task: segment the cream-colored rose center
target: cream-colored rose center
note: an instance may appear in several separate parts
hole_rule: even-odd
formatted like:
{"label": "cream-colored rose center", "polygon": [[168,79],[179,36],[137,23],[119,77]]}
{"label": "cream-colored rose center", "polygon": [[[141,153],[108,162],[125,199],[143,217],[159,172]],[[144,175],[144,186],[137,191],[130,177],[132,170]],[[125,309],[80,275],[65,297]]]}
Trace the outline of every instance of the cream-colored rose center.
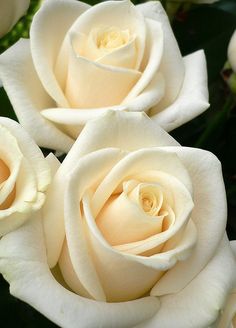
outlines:
{"label": "cream-colored rose center", "polygon": [[109,28],[103,28],[99,30],[96,31],[97,37],[96,43],[98,48],[104,50],[111,51],[124,45],[128,43],[129,39],[129,31],[127,30],[120,30],[119,28],[115,27],[111,27]]}
{"label": "cream-colored rose center", "polygon": [[[8,167],[3,160],[0,159],[0,191],[1,193],[1,188],[6,180],[8,179],[10,175],[10,171]],[[0,210],[3,210],[8,208],[12,203],[15,197],[15,187],[10,194],[8,196],[0,205]]]}
{"label": "cream-colored rose center", "polygon": [[169,227],[174,220],[174,213],[167,199],[165,189],[157,183],[151,184],[145,183],[141,183],[138,181],[130,180],[123,183],[123,192],[118,194],[112,195],[96,219],[96,222],[100,230],[107,241],[114,246],[132,242],[140,241],[158,233],[160,233],[169,228]]}

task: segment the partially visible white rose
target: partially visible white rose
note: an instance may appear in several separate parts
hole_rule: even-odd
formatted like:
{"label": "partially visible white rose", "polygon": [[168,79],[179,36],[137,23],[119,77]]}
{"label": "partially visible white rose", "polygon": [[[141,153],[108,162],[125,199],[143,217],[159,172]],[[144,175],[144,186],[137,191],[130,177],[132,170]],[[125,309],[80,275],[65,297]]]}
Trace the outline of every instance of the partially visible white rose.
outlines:
{"label": "partially visible white rose", "polygon": [[0,77],[20,122],[32,136],[40,146],[66,151],[70,149],[85,123],[109,109],[120,111],[146,112],[158,125],[169,131],[183,124],[203,112],[208,106],[207,72],[204,53],[200,50],[183,58],[181,54],[166,14],[159,1],[150,2],[135,6],[129,1],[106,1],[91,7],[84,3],[73,0],[51,0],[43,3],[33,20],[30,33],[30,40],[21,40],[0,57]]}
{"label": "partially visible white rose", "polygon": [[228,59],[231,66],[234,72],[236,73],[236,31],[235,31],[232,36],[229,43],[228,50]]}
{"label": "partially visible white rose", "polygon": [[44,202],[45,198],[45,192],[50,182],[50,168],[45,159],[42,153],[36,144],[18,123],[7,118],[0,117],[0,236],[1,236],[18,227],[28,219],[34,211],[40,209]]}
{"label": "partially visible white rose", "polygon": [[169,2],[183,2],[187,3],[191,2],[189,3],[204,4],[211,4],[220,0],[166,0]]}
{"label": "partially visible white rose", "polygon": [[[217,328],[235,328],[236,326],[236,285],[235,287],[230,293],[228,297],[225,305],[221,312],[221,317],[220,315],[219,322]],[[236,257],[236,242],[234,241],[231,242],[231,247]]]}
{"label": "partially visible white rose", "polygon": [[1,0],[0,3],[0,37],[4,36],[16,23],[26,12],[30,4],[30,0]]}
{"label": "partially visible white rose", "polygon": [[197,328],[216,327],[226,306],[229,294],[236,286],[236,265],[235,258],[225,233],[225,227],[227,211],[225,193],[220,163],[212,153],[198,149],[182,147],[164,131],[153,123],[144,113],[110,112],[103,117],[89,122],[58,169],[49,188],[44,208],[37,213],[21,228],[5,236],[0,242],[0,271],[10,284],[11,293],[34,307],[58,325],[65,328],[89,328],[99,327],[106,328],[173,328]]}

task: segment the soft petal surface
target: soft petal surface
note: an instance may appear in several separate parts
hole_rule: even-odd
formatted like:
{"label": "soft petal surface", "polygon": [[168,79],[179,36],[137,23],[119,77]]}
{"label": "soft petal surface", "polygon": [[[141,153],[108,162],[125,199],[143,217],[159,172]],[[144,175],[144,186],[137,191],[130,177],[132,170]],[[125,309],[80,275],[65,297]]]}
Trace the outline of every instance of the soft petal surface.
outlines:
{"label": "soft petal surface", "polygon": [[167,131],[170,131],[176,128],[194,118],[198,115],[205,111],[209,107],[208,98],[207,77],[207,73],[206,62],[204,52],[200,50],[194,53],[184,57],[185,71],[185,76],[183,84],[181,90],[177,99],[168,107],[164,111],[160,111],[159,105],[151,109],[150,114],[153,120],[157,123]]}
{"label": "soft petal surface", "polygon": [[142,64],[141,68],[143,72],[141,77],[129,93],[123,102],[125,103],[137,96],[145,89],[152,80],[157,73],[163,54],[163,49],[164,39],[162,27],[158,22],[148,19],[146,19],[147,32],[148,32],[147,36],[146,47]]}
{"label": "soft petal surface", "polygon": [[214,327],[220,313],[223,308],[229,294],[235,283],[235,259],[229,244],[229,242],[226,237],[224,237],[214,255],[210,261],[196,277],[182,290],[177,293],[172,294],[161,297],[161,308],[152,319],[142,324],[137,326],[137,328],[149,328],[158,327],[169,328],[173,326],[173,321],[176,328],[181,328],[186,327],[190,328],[209,327]]}
{"label": "soft petal surface", "polygon": [[196,226],[198,235],[198,240],[195,248],[190,258],[183,262],[177,263],[175,267],[164,275],[152,291],[152,295],[160,295],[176,293],[182,290],[206,265],[214,255],[216,249],[221,241],[225,228],[227,215],[225,190],[222,175],[220,162],[214,155],[206,151],[192,148],[176,147],[175,150],[181,160],[188,171],[193,185],[194,207],[191,217]]}
{"label": "soft petal surface", "polygon": [[20,122],[33,138],[37,144],[43,147],[47,147],[64,151],[68,151],[73,144],[73,140],[63,133],[48,121],[44,119],[40,113],[40,109],[50,108],[54,106],[54,102],[48,95],[42,86],[35,71],[31,57],[29,40],[22,39],[0,56],[0,78],[9,97]]}
{"label": "soft petal surface", "polygon": [[0,37],[1,37],[7,33],[15,24],[26,12],[29,6],[30,2],[30,0],[20,0],[22,1],[16,0],[11,0],[7,1],[1,1],[0,4]]}
{"label": "soft petal surface", "polygon": [[177,97],[181,88],[184,78],[185,73],[185,69],[182,57],[176,40],[171,27],[169,21],[168,17],[161,4],[159,1],[151,1],[137,6],[144,16],[160,23],[161,23],[164,37],[164,47],[162,59],[160,66],[160,71],[165,78],[165,82],[166,86],[165,95],[163,99],[159,104],[159,108],[164,108],[171,104]]}
{"label": "soft petal surface", "polygon": [[[31,26],[30,34],[32,58],[38,75],[48,93],[60,107],[68,107],[68,103],[59,83],[58,82],[54,72],[54,68],[60,48],[68,30],[75,20],[85,11],[89,8],[89,5],[78,1],[68,0],[50,0],[44,2],[41,8],[35,16]],[[65,60],[64,64],[66,68],[66,55],[64,59]],[[45,34],[48,37],[45,39]]]}
{"label": "soft petal surface", "polygon": [[125,97],[127,93],[136,83],[142,74],[134,70],[105,65],[96,62],[90,61],[84,58],[76,56],[71,48],[71,52],[69,56],[68,73],[66,88],[66,95],[71,107],[83,108],[104,107],[116,105],[119,105]]}
{"label": "soft petal surface", "polygon": [[[236,280],[235,283],[229,295],[226,303],[222,312],[222,314],[219,320],[218,326],[216,327],[220,328],[231,327],[235,327],[236,323],[235,319],[236,313]],[[232,241],[231,240],[230,245],[236,259],[236,241]]]}
{"label": "soft petal surface", "polygon": [[78,296],[64,288],[57,282],[48,268],[46,261],[46,252],[44,244],[43,233],[40,215],[38,214],[21,228],[5,236],[0,242],[0,270],[3,274],[10,284],[10,292],[18,298],[28,303],[58,325],[66,328],[77,327],[79,322],[81,327],[93,327],[98,326],[110,328],[127,327],[134,326],[154,315],[158,310],[159,306],[159,302],[157,298],[149,297],[130,302],[109,304],[101,302],[97,302]]}

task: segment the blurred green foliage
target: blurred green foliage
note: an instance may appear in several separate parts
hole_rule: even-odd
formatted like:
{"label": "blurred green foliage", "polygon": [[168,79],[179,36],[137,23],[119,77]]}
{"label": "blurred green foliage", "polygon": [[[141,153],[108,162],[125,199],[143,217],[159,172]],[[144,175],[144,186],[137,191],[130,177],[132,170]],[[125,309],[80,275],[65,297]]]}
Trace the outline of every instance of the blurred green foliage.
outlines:
{"label": "blurred green foliage", "polygon": [[[231,74],[230,69],[223,73],[222,70],[227,60],[227,47],[231,36],[236,27],[236,0],[222,0],[212,5],[192,5],[180,3],[171,3],[166,0],[162,0],[163,4],[168,11],[171,18],[173,29],[183,56],[199,49],[204,49],[206,54],[209,80],[210,109],[197,118],[172,132],[173,136],[184,146],[197,147],[211,151],[221,160],[227,194],[229,213],[227,231],[230,239],[236,239],[236,99],[225,82]],[[17,328],[46,327],[57,327],[26,304],[9,295],[8,285],[1,277],[0,282],[0,296],[1,322],[4,322],[4,328],[15,327],[17,322]],[[6,49],[20,38],[29,36],[29,29],[34,13],[39,9],[40,0],[31,0],[31,4],[27,13],[6,36],[0,39],[0,53]],[[3,88],[0,88],[1,115],[16,119],[13,109]],[[100,1],[85,1],[92,5]],[[136,4],[142,1],[132,1]]]}

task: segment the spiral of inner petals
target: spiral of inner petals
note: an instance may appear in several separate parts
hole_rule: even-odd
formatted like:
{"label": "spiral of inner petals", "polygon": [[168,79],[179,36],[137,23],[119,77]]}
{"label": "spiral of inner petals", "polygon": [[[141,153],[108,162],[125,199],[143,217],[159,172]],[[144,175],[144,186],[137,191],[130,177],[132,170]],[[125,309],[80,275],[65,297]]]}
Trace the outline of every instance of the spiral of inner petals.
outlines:
{"label": "spiral of inner petals", "polygon": [[117,194],[113,194],[105,205],[101,212],[96,219],[96,223],[106,240],[112,245],[119,245],[142,240],[156,234],[160,233],[168,228],[169,224],[165,225],[168,220],[169,215],[173,217],[173,211],[170,205],[167,201],[164,188],[157,183],[141,183],[140,181],[130,180],[123,183],[123,191]]}

